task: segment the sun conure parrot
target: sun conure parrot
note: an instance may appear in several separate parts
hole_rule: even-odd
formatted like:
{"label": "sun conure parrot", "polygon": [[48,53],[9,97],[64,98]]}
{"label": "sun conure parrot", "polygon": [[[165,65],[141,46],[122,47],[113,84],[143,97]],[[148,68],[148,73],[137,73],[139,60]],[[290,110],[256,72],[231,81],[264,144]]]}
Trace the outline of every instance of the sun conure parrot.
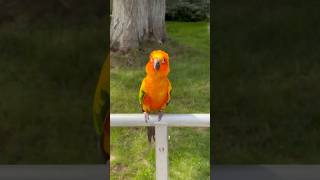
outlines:
{"label": "sun conure parrot", "polygon": [[[139,95],[139,102],[144,113],[145,121],[148,122],[149,118],[149,113],[159,113],[158,120],[160,121],[163,115],[163,111],[169,103],[171,98],[172,87],[168,77],[169,71],[170,73],[169,57],[167,53],[161,50],[158,50],[151,52],[148,63],[146,65],[146,76],[143,80],[140,88]],[[152,137],[155,142],[155,127],[147,127],[148,139],[151,143]]]}
{"label": "sun conure parrot", "polygon": [[109,69],[110,65],[109,56],[107,56],[100,73],[100,76],[97,85],[94,97],[93,108],[93,119],[94,125],[98,139],[98,145],[102,152],[105,161],[108,161],[110,156],[110,143],[109,145],[110,139],[109,135],[110,129],[110,124],[109,107],[110,103],[109,88],[110,85],[109,80]]}

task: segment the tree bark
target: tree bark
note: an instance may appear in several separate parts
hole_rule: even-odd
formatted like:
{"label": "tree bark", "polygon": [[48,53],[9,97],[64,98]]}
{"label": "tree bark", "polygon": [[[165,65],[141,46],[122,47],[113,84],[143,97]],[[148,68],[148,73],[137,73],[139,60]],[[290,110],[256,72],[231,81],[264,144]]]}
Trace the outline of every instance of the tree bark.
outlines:
{"label": "tree bark", "polygon": [[110,39],[111,43],[110,46],[112,50],[117,50],[126,51],[130,49],[137,48],[140,43],[148,39],[156,41],[162,43],[165,39],[165,0],[117,0],[113,1],[112,8],[111,27],[110,32]]}
{"label": "tree bark", "polygon": [[150,1],[149,16],[149,38],[154,40],[160,43],[162,43],[164,42],[166,38],[165,25],[165,10],[166,12],[165,0],[152,0]]}

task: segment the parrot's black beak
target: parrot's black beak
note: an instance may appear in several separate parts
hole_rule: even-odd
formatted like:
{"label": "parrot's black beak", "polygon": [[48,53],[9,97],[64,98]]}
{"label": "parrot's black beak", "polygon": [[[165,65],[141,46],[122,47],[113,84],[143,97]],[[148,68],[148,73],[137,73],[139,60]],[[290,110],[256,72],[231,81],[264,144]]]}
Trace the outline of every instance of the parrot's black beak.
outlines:
{"label": "parrot's black beak", "polygon": [[160,64],[159,60],[155,60],[154,63],[154,68],[157,72],[160,68]]}

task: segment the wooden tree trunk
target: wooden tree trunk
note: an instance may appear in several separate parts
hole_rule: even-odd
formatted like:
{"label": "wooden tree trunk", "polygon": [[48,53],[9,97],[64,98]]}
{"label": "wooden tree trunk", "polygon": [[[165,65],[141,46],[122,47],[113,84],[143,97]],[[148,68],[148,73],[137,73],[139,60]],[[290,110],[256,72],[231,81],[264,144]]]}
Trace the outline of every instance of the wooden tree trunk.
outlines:
{"label": "wooden tree trunk", "polygon": [[117,50],[126,51],[133,48],[137,48],[141,42],[148,39],[163,43],[162,42],[165,40],[165,0],[117,0],[113,1],[112,8],[112,13],[110,33],[110,37],[111,45],[110,43],[111,50]]}
{"label": "wooden tree trunk", "polygon": [[165,0],[152,0],[150,1],[149,16],[149,38],[154,40],[160,43],[162,43],[164,42],[166,38],[165,25],[165,10],[166,12]]}

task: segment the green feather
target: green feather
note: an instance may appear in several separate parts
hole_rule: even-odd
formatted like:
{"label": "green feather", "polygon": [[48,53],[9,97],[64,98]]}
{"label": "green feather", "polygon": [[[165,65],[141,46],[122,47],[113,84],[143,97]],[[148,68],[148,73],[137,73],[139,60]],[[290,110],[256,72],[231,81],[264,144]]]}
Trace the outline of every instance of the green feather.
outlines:
{"label": "green feather", "polygon": [[93,120],[95,129],[97,134],[101,135],[103,131],[103,126],[104,120],[108,112],[110,102],[109,89],[109,62],[108,58],[106,58],[105,62],[104,62],[96,88],[93,105]]}

